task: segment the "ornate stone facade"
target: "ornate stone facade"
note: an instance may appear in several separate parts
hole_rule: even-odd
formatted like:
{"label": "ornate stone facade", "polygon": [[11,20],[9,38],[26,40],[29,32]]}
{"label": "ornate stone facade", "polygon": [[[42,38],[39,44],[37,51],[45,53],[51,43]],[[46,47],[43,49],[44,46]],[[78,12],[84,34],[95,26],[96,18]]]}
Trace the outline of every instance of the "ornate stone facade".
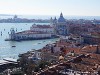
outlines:
{"label": "ornate stone facade", "polygon": [[59,18],[58,19],[57,21],[56,16],[54,20],[52,20],[52,24],[54,25],[55,30],[55,34],[61,35],[65,36],[68,35],[69,32],[67,31],[69,31],[67,23],[64,17],[63,18],[63,14],[61,13]]}

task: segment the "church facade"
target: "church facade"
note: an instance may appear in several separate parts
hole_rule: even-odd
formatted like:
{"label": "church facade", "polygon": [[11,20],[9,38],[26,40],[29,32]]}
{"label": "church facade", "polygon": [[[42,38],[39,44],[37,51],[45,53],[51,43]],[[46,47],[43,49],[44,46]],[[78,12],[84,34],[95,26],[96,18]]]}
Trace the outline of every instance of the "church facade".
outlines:
{"label": "church facade", "polygon": [[69,31],[68,33],[69,29],[68,28],[67,22],[63,16],[63,14],[61,13],[59,18],[57,20],[55,16],[55,19],[53,19],[51,18],[52,25],[54,26],[55,30],[55,34],[64,36],[68,35]]}

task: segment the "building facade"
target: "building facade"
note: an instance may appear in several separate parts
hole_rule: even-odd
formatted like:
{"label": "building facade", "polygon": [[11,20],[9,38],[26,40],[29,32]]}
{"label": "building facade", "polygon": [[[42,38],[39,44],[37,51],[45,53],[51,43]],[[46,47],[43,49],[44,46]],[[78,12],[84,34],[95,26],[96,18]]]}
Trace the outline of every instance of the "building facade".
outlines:
{"label": "building facade", "polygon": [[40,39],[45,39],[52,38],[52,36],[54,33],[54,28],[48,25],[32,25],[32,27],[30,27],[30,30],[23,31],[21,32],[15,33],[14,28],[11,28],[11,34],[9,36],[10,38],[8,39],[12,40],[16,40],[14,41],[19,40],[27,40]]}
{"label": "building facade", "polygon": [[57,20],[55,16],[55,19],[51,21],[55,29],[55,34],[60,35],[61,35],[65,36],[69,34],[69,30],[66,19],[64,18],[62,13],[61,13],[59,18]]}
{"label": "building facade", "polygon": [[49,33],[54,34],[54,28],[52,26],[48,25],[39,25],[33,24],[30,28],[30,30],[38,32],[37,31],[45,32]]}

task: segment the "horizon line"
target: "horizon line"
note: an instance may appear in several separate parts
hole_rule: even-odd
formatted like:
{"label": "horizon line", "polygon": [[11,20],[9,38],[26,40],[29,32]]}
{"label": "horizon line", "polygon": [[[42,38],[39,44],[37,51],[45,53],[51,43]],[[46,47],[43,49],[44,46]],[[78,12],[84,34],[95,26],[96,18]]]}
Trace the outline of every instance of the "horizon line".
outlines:
{"label": "horizon line", "polygon": [[[0,14],[0,15],[5,16],[12,16],[16,15],[23,16],[59,16],[61,14],[57,15],[51,15],[47,14],[49,15],[45,14],[47,15],[43,14]],[[64,15],[63,13],[63,16],[85,16],[83,17],[87,16],[85,17],[90,16],[96,17],[94,16],[99,17],[100,17],[100,15]]]}

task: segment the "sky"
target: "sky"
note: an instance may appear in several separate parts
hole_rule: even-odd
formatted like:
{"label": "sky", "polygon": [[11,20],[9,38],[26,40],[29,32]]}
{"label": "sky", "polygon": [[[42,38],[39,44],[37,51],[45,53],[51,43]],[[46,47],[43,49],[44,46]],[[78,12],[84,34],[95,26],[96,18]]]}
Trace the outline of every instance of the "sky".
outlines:
{"label": "sky", "polygon": [[64,15],[68,15],[83,16],[100,16],[100,0],[0,0],[0,14],[10,14],[25,15],[58,15],[62,12]]}

